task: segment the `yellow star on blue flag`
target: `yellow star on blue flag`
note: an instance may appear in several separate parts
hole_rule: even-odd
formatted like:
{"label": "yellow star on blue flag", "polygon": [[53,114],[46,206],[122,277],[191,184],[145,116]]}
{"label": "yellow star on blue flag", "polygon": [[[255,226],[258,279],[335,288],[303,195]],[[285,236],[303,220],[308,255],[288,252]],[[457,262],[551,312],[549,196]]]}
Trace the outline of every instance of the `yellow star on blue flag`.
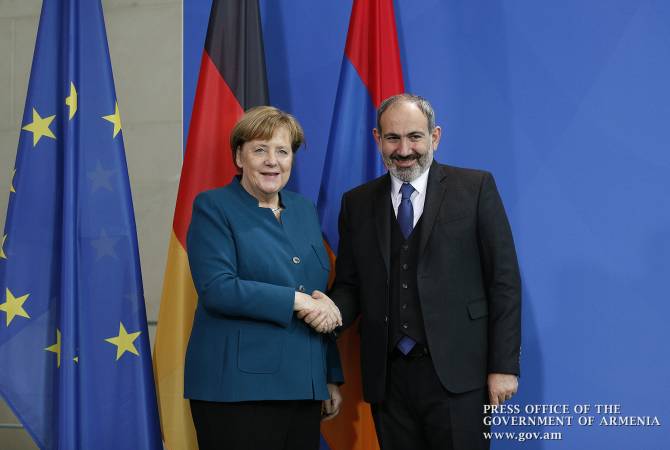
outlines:
{"label": "yellow star on blue flag", "polygon": [[51,352],[56,354],[57,358],[57,367],[60,367],[61,361],[61,332],[57,328],[56,333],[56,343],[53,344],[45,348],[45,351]]}
{"label": "yellow star on blue flag", "polygon": [[4,303],[0,304],[0,311],[4,311],[6,314],[6,325],[8,328],[16,316],[18,316],[29,319],[30,317],[23,306],[30,294],[27,294],[17,297],[11,292],[9,288],[6,288],[6,298]]}
{"label": "yellow star on blue flag", "polygon": [[56,139],[56,137],[50,128],[50,126],[56,116],[52,115],[47,117],[41,117],[37,110],[33,107],[32,114],[32,122],[25,125],[22,129],[32,133],[33,141],[33,147],[36,146],[42,137],[47,137],[52,139]]}
{"label": "yellow star on blue flag", "polygon": [[10,193],[16,193],[16,191],[14,185],[14,178],[16,173],[16,169],[13,169],[10,183]]}
{"label": "yellow star on blue flag", "polygon": [[113,138],[116,138],[117,134],[122,130],[120,114],[117,101],[115,103],[115,110],[113,114],[104,116],[102,118],[110,122],[114,125],[113,130]]}
{"label": "yellow star on blue flag", "polygon": [[128,333],[124,327],[123,323],[120,323],[119,328],[119,334],[113,337],[105,339],[105,341],[117,346],[116,357],[118,361],[125,352],[129,352],[135,355],[140,356],[133,342],[140,336],[141,332]]}
{"label": "yellow star on blue flag", "polygon": [[68,97],[66,97],[65,102],[69,109],[68,116],[69,120],[72,120],[77,111],[78,103],[78,95],[75,86],[73,82],[70,83],[70,88]]}

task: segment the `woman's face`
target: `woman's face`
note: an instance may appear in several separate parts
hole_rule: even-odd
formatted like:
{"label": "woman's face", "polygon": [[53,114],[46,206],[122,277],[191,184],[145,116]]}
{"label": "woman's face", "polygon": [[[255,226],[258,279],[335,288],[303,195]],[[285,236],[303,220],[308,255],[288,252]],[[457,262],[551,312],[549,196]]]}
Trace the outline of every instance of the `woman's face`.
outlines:
{"label": "woman's face", "polygon": [[292,166],[293,154],[289,131],[284,127],[278,127],[269,140],[253,140],[246,142],[236,154],[236,164],[242,168],[242,185],[253,195],[260,200],[270,199],[285,186],[289,179]]}

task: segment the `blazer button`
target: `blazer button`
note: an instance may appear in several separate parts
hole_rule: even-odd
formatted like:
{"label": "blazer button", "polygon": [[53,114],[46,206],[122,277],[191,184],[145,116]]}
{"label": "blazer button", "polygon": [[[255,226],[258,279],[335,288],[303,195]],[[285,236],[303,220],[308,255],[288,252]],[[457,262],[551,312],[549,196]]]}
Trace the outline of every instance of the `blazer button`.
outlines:
{"label": "blazer button", "polygon": [[304,293],[305,291],[305,289],[304,285],[299,285],[298,290],[298,291]]}
{"label": "blazer button", "polygon": [[384,318],[384,322],[387,323],[388,323],[388,318],[387,314]]}
{"label": "blazer button", "polygon": [[404,289],[408,289],[408,284],[405,282],[402,283],[402,288]]}
{"label": "blazer button", "polygon": [[408,323],[406,322],[402,324],[402,328],[404,329],[408,329]]}
{"label": "blazer button", "polygon": [[408,268],[408,264],[404,263],[405,264],[401,264],[403,265],[401,266],[403,270],[407,270]]}
{"label": "blazer button", "polygon": [[292,259],[292,262],[295,264],[299,264],[300,262],[300,258],[298,256],[294,256]]}

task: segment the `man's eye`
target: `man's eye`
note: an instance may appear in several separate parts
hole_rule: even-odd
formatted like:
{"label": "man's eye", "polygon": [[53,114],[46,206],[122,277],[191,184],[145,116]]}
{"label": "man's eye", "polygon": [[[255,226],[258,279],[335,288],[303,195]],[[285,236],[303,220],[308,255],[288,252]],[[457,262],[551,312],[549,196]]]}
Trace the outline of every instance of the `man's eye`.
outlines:
{"label": "man's eye", "polygon": [[386,137],[385,140],[389,142],[396,142],[400,139],[399,138],[394,136],[392,137]]}

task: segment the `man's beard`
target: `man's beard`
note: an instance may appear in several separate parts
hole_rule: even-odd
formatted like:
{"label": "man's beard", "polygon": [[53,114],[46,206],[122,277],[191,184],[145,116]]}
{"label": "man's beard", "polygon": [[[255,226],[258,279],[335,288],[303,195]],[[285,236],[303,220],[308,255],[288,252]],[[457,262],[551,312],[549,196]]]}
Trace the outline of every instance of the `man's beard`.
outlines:
{"label": "man's beard", "polygon": [[399,168],[395,166],[394,159],[403,159],[396,156],[386,157],[383,158],[385,164],[390,173],[403,182],[411,182],[415,180],[429,168],[432,162],[434,151],[432,147],[424,154],[417,158],[417,154],[412,154],[410,157],[416,159],[417,163],[410,167],[404,168]]}

